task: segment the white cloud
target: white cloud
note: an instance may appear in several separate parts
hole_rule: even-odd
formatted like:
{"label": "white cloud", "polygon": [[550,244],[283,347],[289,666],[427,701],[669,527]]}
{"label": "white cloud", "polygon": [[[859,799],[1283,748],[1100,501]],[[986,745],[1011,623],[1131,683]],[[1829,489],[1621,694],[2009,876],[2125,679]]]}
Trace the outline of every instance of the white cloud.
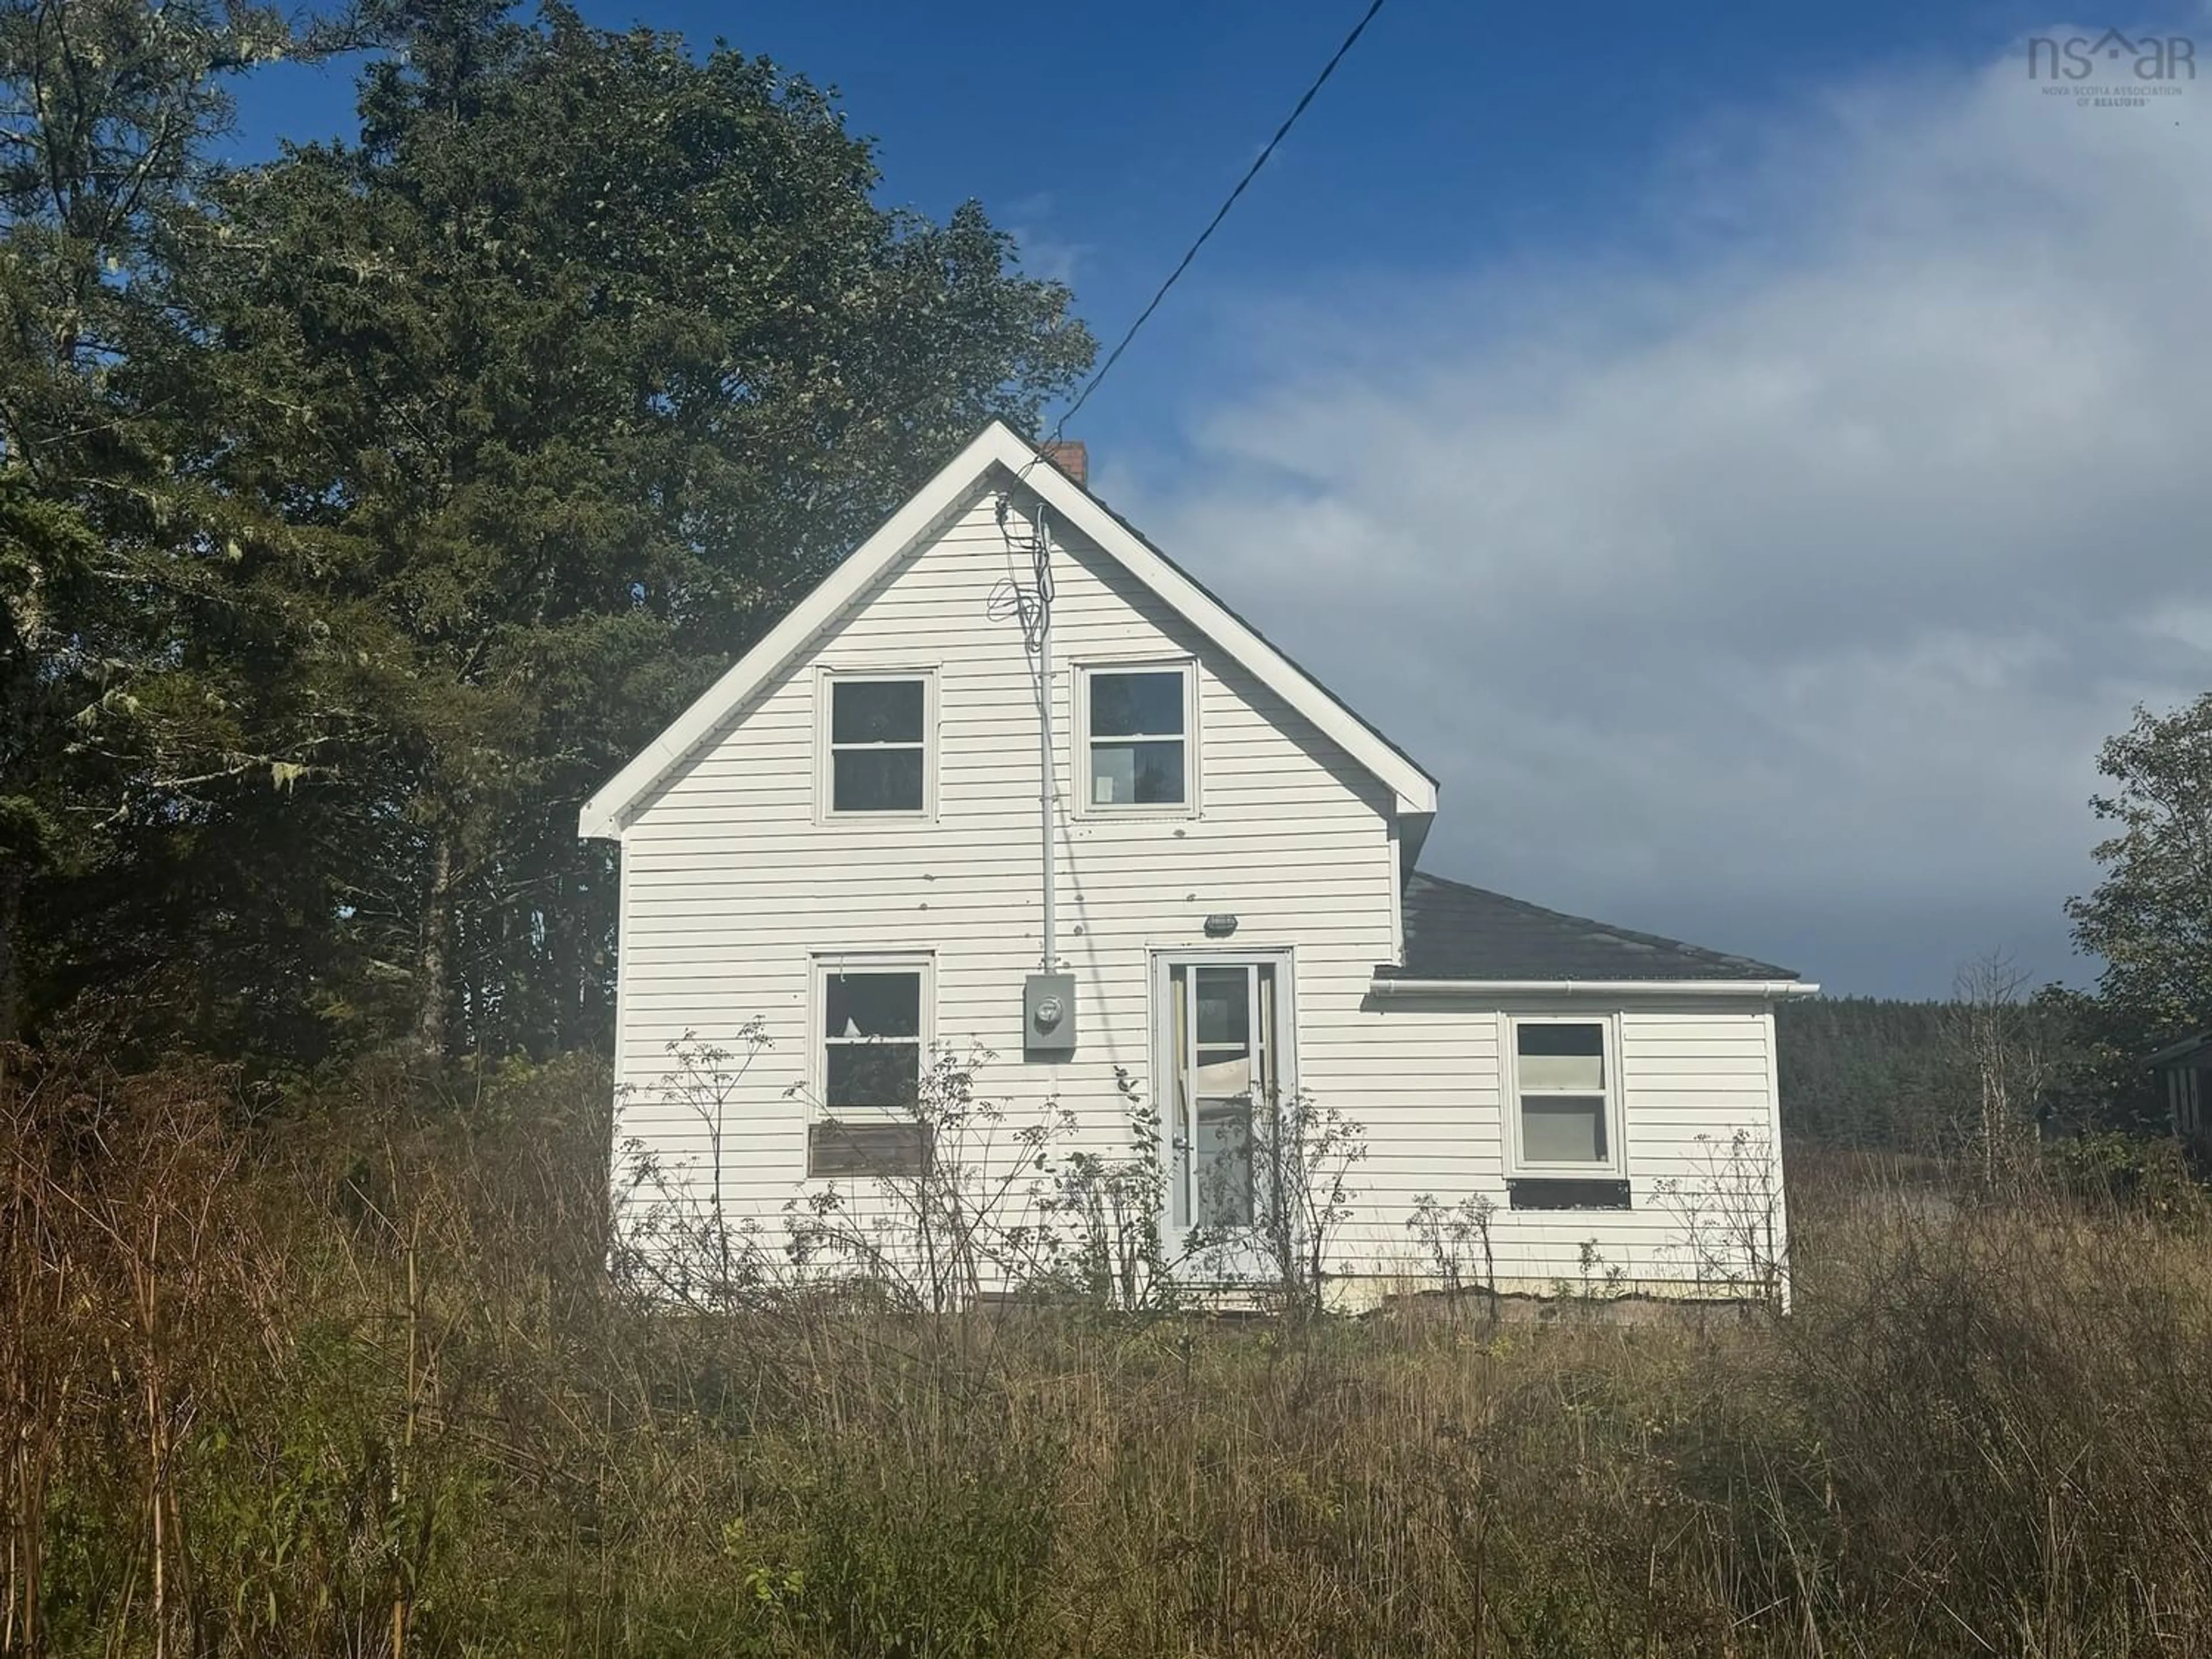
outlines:
{"label": "white cloud", "polygon": [[1005,209],[1009,221],[1003,228],[1014,241],[1021,271],[1030,277],[1074,285],[1079,266],[1092,251],[1087,245],[1059,238],[1045,228],[1056,217],[1054,198],[1049,191],[1041,191],[1016,199]]}
{"label": "white cloud", "polygon": [[1940,992],[1960,960],[2009,944],[2046,975],[2069,972],[2060,903],[2087,884],[2094,748],[2139,700],[2173,702],[2212,684],[2212,313],[2203,295],[2212,258],[2212,80],[2160,107],[2084,108],[2031,84],[2017,55],[1971,78],[1850,88],[1785,123],[1691,146],[1654,174],[1648,220],[1571,258],[1517,259],[1425,287],[1374,275],[1255,304],[1249,389],[1196,422],[1197,466],[1173,489],[1108,475],[1105,487],[1258,623],[1440,774],[1446,790],[1430,863],[1530,898],[1783,959],[1846,989]]}

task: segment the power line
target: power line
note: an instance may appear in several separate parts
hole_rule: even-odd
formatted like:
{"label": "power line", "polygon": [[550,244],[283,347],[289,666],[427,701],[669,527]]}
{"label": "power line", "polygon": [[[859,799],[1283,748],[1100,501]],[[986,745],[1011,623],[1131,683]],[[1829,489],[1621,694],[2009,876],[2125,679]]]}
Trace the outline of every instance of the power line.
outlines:
{"label": "power line", "polygon": [[1224,220],[1382,8],[1385,0],[1374,0],[1298,100],[1293,108],[1133,324],[1054,427],[1054,441],[1060,441],[1071,420],[1104,380]]}
{"label": "power line", "polygon": [[[1371,2],[1149,301],[1058,422],[1048,443],[1062,439],[1068,423],[1102,383],[1291,130],[1382,8],[1385,0]],[[1027,649],[1039,653],[1048,639],[1053,595],[1048,534],[1041,512],[1030,544],[1035,586],[1026,591],[1012,576],[998,584],[988,599],[987,610],[994,621],[1016,617],[1022,623]],[[1016,477],[1018,484],[1045,458],[1042,447]],[[1006,536],[1009,501],[1002,497],[999,506],[1000,528]]]}
{"label": "power line", "polygon": [[[1047,974],[1054,969],[1054,884],[1055,881],[1054,749],[1051,715],[1051,624],[1054,592],[1048,514],[1041,505],[1033,526],[1030,549],[1034,587],[1025,592],[1012,576],[997,586],[988,598],[988,608],[994,621],[1012,614],[1022,622],[1026,649],[1037,658],[1040,726],[1043,941],[1042,967]],[[1063,437],[1068,423],[1103,382],[1382,9],[1386,0],[1373,0],[1139,314],[1054,427],[1053,442]],[[1005,536],[1010,501],[1002,495],[998,510],[1001,534]],[[1045,455],[1041,447],[1017,477],[1023,478]]]}

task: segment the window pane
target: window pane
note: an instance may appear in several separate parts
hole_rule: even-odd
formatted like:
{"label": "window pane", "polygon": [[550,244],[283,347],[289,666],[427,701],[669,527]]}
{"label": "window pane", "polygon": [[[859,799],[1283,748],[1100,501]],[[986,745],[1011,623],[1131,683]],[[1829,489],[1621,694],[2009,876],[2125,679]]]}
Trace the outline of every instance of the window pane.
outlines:
{"label": "window pane", "polygon": [[1179,805],[1184,802],[1184,744],[1179,740],[1141,743],[1094,743],[1092,746],[1091,799],[1094,805]]}
{"label": "window pane", "polygon": [[1533,1164],[1603,1164],[1607,1159],[1604,1097],[1524,1095],[1522,1101],[1522,1158]]}
{"label": "window pane", "polygon": [[841,750],[833,753],[833,811],[842,812],[867,811],[918,811],[924,809],[923,750],[918,748]]}
{"label": "window pane", "polygon": [[920,1037],[921,975],[910,971],[831,973],[825,976],[825,1036],[848,1037]]}
{"label": "window pane", "polygon": [[918,1098],[919,1043],[909,1041],[866,1042],[830,1042],[825,1045],[824,1104],[830,1109],[876,1108],[910,1111]]}
{"label": "window pane", "polygon": [[1196,1041],[1202,1049],[1230,1045],[1243,1050],[1249,1041],[1249,1016],[1247,969],[1241,964],[1232,967],[1195,966],[1188,969],[1194,982]]}
{"label": "window pane", "polygon": [[1603,1025],[1595,1022],[1528,1022],[1517,1026],[1517,1049],[1521,1056],[1544,1055],[1602,1056],[1603,1050]]}
{"label": "window pane", "polygon": [[921,743],[923,739],[925,689],[921,680],[876,681],[832,680],[832,739],[834,743]]}
{"label": "window pane", "polygon": [[1596,1023],[1526,1023],[1516,1027],[1519,1081],[1524,1089],[1601,1091],[1605,1088],[1603,1026]]}
{"label": "window pane", "polygon": [[1232,1101],[1200,1100],[1196,1114],[1195,1153],[1197,1164],[1196,1224],[1205,1227],[1239,1227],[1253,1225],[1255,1213],[1251,1106],[1249,1097]]}
{"label": "window pane", "polygon": [[1184,674],[1180,671],[1134,673],[1097,673],[1089,678],[1091,734],[1097,737],[1176,735],[1184,732]]}
{"label": "window pane", "polygon": [[1519,1079],[1522,1089],[1568,1090],[1579,1091],[1602,1091],[1605,1086],[1602,1057],[1595,1055],[1583,1056],[1524,1056],[1519,1064]]}

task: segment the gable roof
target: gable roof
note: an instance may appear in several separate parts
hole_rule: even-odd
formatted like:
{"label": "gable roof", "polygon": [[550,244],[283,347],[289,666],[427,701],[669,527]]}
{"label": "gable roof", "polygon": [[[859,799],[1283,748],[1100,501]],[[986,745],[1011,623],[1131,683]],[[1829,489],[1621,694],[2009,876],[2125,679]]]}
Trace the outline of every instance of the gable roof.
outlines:
{"label": "gable roof", "polygon": [[1085,489],[1085,493],[1095,507],[1163,566],[1236,623],[1377,743],[1382,745],[1428,784],[1428,805],[1419,808],[1411,807],[1401,799],[1399,811],[1431,812],[1436,810],[1435,793],[1439,781],[1407,752],[1249,623],[1107,503]]}
{"label": "gable roof", "polygon": [[1781,981],[1798,979],[1793,971],[1750,959],[1552,910],[1469,885],[1417,871],[1407,884],[1404,899],[1405,963],[1378,967],[1376,979],[1498,982],[1567,981]]}
{"label": "gable roof", "polygon": [[1084,535],[1218,647],[1394,791],[1401,815],[1433,815],[1437,803],[1437,781],[1004,422],[994,422],[985,428],[582,807],[578,831],[586,838],[618,836],[641,803],[714,737],[762,687],[868,592],[876,580],[958,511],[996,468],[1012,473],[1061,521]]}

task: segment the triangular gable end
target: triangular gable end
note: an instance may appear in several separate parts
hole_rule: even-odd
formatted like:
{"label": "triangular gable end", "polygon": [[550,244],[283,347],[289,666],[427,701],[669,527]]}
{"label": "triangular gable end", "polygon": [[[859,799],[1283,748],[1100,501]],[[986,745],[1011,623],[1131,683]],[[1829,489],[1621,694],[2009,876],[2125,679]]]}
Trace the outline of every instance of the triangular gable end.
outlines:
{"label": "triangular gable end", "polygon": [[585,838],[618,838],[641,803],[712,739],[732,715],[912,549],[957,513],[994,466],[1009,470],[1059,518],[1080,532],[1217,646],[1395,792],[1399,815],[1426,817],[1437,810],[1437,784],[1431,777],[1003,422],[993,422],[581,808],[578,831]]}

